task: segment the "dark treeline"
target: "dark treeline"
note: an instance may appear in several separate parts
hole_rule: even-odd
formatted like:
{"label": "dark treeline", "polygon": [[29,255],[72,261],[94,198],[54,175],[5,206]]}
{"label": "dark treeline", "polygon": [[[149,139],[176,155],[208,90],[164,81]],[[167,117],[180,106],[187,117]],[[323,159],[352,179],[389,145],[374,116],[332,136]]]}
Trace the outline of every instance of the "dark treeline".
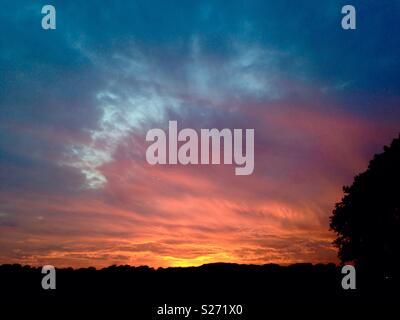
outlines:
{"label": "dark treeline", "polygon": [[154,269],[146,266],[137,267],[127,266],[112,266],[98,270],[91,268],[74,269],[70,268],[56,269],[56,290],[42,290],[41,281],[45,275],[41,273],[41,268],[17,265],[0,265],[1,299],[2,303],[20,305],[38,304],[55,305],[103,305],[122,304],[139,306],[140,311],[154,314],[156,306],[166,304],[178,305],[187,304],[241,304],[247,306],[246,313],[253,313],[268,305],[285,307],[322,305],[340,307],[359,306],[371,304],[387,304],[396,303],[399,295],[399,281],[394,278],[383,278],[357,271],[356,282],[357,290],[344,290],[341,285],[342,278],[341,267],[331,264],[296,264],[288,266],[281,266],[273,264],[261,265],[245,265],[216,263],[198,267]]}

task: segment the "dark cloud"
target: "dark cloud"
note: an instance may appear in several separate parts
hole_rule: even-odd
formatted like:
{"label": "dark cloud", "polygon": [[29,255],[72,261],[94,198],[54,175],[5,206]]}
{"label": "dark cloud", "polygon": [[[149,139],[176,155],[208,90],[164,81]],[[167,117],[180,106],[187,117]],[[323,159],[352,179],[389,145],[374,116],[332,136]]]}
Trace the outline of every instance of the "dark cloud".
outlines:
{"label": "dark cloud", "polygon": [[[342,1],[305,1],[177,1],[172,5],[164,1],[117,1],[53,2],[57,10],[57,30],[45,31],[40,28],[41,4],[30,1],[6,2],[0,12],[0,206],[1,252],[10,259],[40,264],[51,254],[55,262],[85,264],[97,258],[99,264],[124,261],[135,263],[143,261],[157,265],[209,262],[219,259],[253,262],[272,261],[327,260],[333,257],[327,229],[327,217],[340,192],[341,185],[349,182],[354,174],[365,167],[369,158],[398,131],[398,94],[400,45],[395,35],[399,33],[400,1],[352,1],[357,10],[357,31],[343,31],[340,26]],[[165,128],[169,119],[178,120],[181,127],[204,128],[256,128],[256,171],[245,180],[233,175],[233,169],[224,167],[151,167],[144,162],[145,132],[152,127]],[[251,241],[253,232],[260,235]]]}

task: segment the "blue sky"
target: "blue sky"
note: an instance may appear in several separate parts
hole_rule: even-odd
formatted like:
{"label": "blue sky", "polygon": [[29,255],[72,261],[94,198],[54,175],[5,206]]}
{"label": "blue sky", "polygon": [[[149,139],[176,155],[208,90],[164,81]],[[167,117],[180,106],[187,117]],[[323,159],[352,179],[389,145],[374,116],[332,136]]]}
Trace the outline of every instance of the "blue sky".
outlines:
{"label": "blue sky", "polygon": [[[341,185],[351,183],[352,177],[365,168],[370,158],[399,133],[400,116],[399,99],[400,56],[399,29],[400,1],[351,1],[357,11],[357,30],[341,29],[341,8],[347,1],[125,1],[53,1],[57,14],[57,29],[46,31],[41,28],[41,6],[49,3],[26,1],[10,1],[2,4],[0,15],[0,200],[0,262],[12,261],[34,263],[48,261],[65,265],[107,264],[112,262],[145,263],[156,265],[186,265],[215,261],[260,262],[335,261],[327,220],[334,203],[340,199]],[[256,171],[248,180],[239,180],[223,168],[151,168],[144,162],[146,129],[168,126],[168,120],[177,120],[185,128],[256,128]],[[177,237],[172,230],[178,229],[182,231]]]}

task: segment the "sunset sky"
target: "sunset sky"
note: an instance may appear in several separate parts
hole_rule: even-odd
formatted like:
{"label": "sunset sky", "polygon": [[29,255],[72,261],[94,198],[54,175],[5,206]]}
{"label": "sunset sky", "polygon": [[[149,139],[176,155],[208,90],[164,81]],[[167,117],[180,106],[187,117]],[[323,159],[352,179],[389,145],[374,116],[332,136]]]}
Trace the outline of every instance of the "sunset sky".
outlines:
{"label": "sunset sky", "polygon": [[[104,267],[113,264],[149,265],[154,267],[199,265],[214,262],[258,263],[337,262],[336,251],[331,244],[335,236],[329,229],[329,217],[335,204],[342,197],[342,186],[350,184],[356,174],[366,169],[369,160],[400,133],[400,22],[400,1],[350,1],[357,8],[357,30],[341,29],[341,9],[348,1],[132,1],[51,1],[57,11],[57,30],[41,29],[41,7],[46,4],[36,1],[5,1],[0,14],[0,262],[39,265]],[[179,128],[255,129],[255,170],[251,176],[235,176],[234,165],[149,165],[146,161],[146,132],[152,128],[168,128],[168,120],[177,120]]]}

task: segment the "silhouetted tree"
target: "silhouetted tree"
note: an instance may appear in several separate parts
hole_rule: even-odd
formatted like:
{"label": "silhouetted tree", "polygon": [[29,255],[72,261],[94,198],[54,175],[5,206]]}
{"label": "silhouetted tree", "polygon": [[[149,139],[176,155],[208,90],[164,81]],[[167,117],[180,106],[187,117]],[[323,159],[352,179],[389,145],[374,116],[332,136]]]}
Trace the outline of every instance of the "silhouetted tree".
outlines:
{"label": "silhouetted tree", "polygon": [[343,187],[344,195],[341,202],[337,203],[330,219],[330,228],[336,232],[339,237],[333,242],[339,249],[338,255],[342,262],[353,262],[365,270],[369,270],[380,276],[391,277],[398,273],[400,269],[400,148],[400,137],[393,140],[389,147],[385,146],[383,153],[375,155],[370,162],[367,170],[356,176],[352,185]]}

